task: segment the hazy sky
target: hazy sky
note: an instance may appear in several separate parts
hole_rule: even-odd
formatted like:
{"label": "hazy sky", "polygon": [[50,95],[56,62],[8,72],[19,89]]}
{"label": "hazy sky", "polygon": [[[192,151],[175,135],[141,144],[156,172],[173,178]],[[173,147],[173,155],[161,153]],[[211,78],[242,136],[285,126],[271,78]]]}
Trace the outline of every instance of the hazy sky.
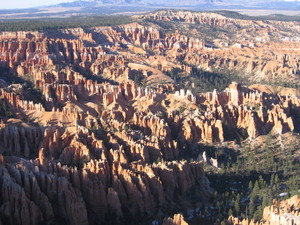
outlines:
{"label": "hazy sky", "polygon": [[48,5],[57,4],[63,2],[70,2],[75,0],[0,0],[1,4],[0,5],[0,9],[4,9],[21,8],[28,8],[37,6]]}
{"label": "hazy sky", "polygon": [[[74,0],[0,0],[1,4],[0,5],[0,10],[3,9],[8,9],[23,8],[27,8],[39,6],[57,4],[63,2],[67,2],[76,1]],[[282,0],[285,1],[300,1],[300,0]],[[240,0],[242,1],[244,0]]]}

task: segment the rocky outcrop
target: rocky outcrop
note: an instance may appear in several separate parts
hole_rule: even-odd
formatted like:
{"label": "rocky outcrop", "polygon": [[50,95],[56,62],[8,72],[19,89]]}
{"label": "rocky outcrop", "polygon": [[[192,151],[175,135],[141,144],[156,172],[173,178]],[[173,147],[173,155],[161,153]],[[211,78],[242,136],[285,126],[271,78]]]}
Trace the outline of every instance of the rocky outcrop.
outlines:
{"label": "rocky outcrop", "polygon": [[[202,12],[194,12],[175,10],[162,10],[160,11],[137,16],[137,18],[149,21],[159,22],[174,22],[183,24],[195,24],[203,26],[209,30],[215,29],[215,33],[218,37],[213,37],[214,40],[208,42],[201,40],[203,46],[193,49],[189,49],[184,56],[184,61],[208,71],[218,68],[224,69],[235,70],[243,73],[243,78],[246,77],[252,81],[273,81],[274,78],[285,77],[288,81],[295,80],[297,72],[299,68],[299,50],[299,40],[293,39],[294,35],[290,33],[286,36],[282,36],[279,31],[291,26],[295,27],[294,32],[299,32],[298,28],[299,22],[268,21],[246,20],[229,18],[216,13]],[[185,34],[188,36],[199,36],[200,29],[193,29],[196,25],[190,25],[191,30]],[[234,34],[234,39],[229,37],[227,32]],[[296,49],[289,52],[288,49]],[[207,32],[203,32],[204,37]],[[176,37],[176,33],[171,35]],[[177,55],[182,54],[177,51]],[[282,40],[286,41],[283,44]]]}
{"label": "rocky outcrop", "polygon": [[1,154],[9,155],[13,155],[26,158],[36,157],[38,152],[38,148],[40,144],[43,139],[43,128],[36,128],[32,127],[26,128],[24,127],[18,128],[14,126],[6,126],[5,128],[1,128],[0,131]]}
{"label": "rocky outcrop", "polygon": [[45,109],[41,103],[34,103],[33,101],[23,100],[21,98],[22,95],[18,94],[16,94],[13,92],[9,92],[2,89],[1,88],[0,93],[1,97],[5,99],[12,107],[12,108],[21,110],[22,111],[45,111]]}
{"label": "rocky outcrop", "polygon": [[5,224],[39,224],[43,222],[52,222],[62,220],[69,224],[88,224],[86,208],[82,197],[77,195],[74,188],[70,185],[65,177],[60,177],[56,175],[46,174],[38,169],[34,170],[34,165],[25,160],[18,158],[9,158],[5,164],[0,167],[1,174],[0,178],[1,188],[1,216]]}
{"label": "rocky outcrop", "polygon": [[180,22],[199,24],[203,24],[208,25],[214,27],[221,27],[228,26],[228,24],[236,24],[245,26],[249,25],[248,26],[252,24],[252,21],[232,19],[221,15],[216,13],[204,12],[192,12],[188,11],[168,10],[166,11],[162,10],[162,11],[151,13],[145,14],[147,15],[136,16],[136,17],[145,19],[156,20]]}
{"label": "rocky outcrop", "polygon": [[[283,59],[288,52],[281,51],[280,47],[276,44],[271,43],[266,51],[263,47],[256,47],[252,50],[247,48],[242,49],[238,49],[234,47],[223,49],[215,49],[214,51],[206,50],[201,51],[201,54],[196,55],[192,53],[187,53],[184,60],[194,65],[199,65],[202,69],[210,71],[214,68],[222,68],[230,70],[242,71],[245,77],[253,81],[259,82],[260,80],[271,81],[275,78],[285,77],[289,80],[291,79],[291,75],[295,75],[299,67],[299,63],[296,56],[298,53],[292,55],[285,60]],[[274,56],[269,50],[272,49],[277,53]],[[292,44],[292,46],[296,46],[296,44]],[[260,58],[263,54],[264,58]]]}
{"label": "rocky outcrop", "polygon": [[256,223],[254,221],[250,221],[247,219],[242,220],[244,221],[239,221],[239,219],[235,218],[229,218],[229,223],[233,225],[241,224],[242,225],[290,225],[294,224],[295,225],[300,224],[300,211],[299,206],[300,200],[298,196],[294,196],[289,199],[280,201],[278,200],[274,200],[272,205],[270,206],[265,207],[263,214],[263,217],[261,221]]}
{"label": "rocky outcrop", "polygon": [[[228,36],[225,40],[216,39],[211,42],[207,43],[205,39],[177,32],[165,33],[158,29],[133,23],[114,27],[97,27],[85,30],[80,28],[60,30],[57,34],[53,32],[43,33],[34,32],[4,33],[0,37],[0,52],[2,52],[0,59],[1,63],[7,65],[21,75],[40,73],[39,67],[58,69],[54,64],[72,64],[88,73],[101,74],[107,79],[122,80],[122,76],[126,76],[132,73],[127,65],[129,61],[134,61],[142,65],[154,63],[150,55],[154,53],[162,59],[154,66],[165,72],[177,68],[186,72],[190,72],[190,67],[179,63],[183,60],[188,63],[206,70],[218,68],[240,71],[248,78],[255,81],[268,80],[283,76],[290,80],[295,79],[299,66],[299,48],[297,42],[278,43],[284,36],[278,36],[278,31],[284,27],[297,27],[288,22],[258,21],[231,19],[214,13],[201,13],[182,11],[161,11],[144,15],[139,18],[157,21],[175,21],[200,24],[210,27],[217,27],[234,32],[240,42],[233,43],[229,46],[227,42],[231,41]],[[271,39],[276,36],[276,42],[270,42],[267,47],[258,40],[252,40],[255,36],[260,36],[264,33],[266,37],[260,37],[260,39]],[[47,70],[48,78],[51,76]],[[131,52],[133,48],[137,52]],[[141,73],[150,72],[145,70]]]}
{"label": "rocky outcrop", "polygon": [[166,225],[188,225],[187,221],[186,223],[182,215],[180,214],[175,214],[173,218],[167,217],[169,218],[164,219],[163,223],[161,224]]}
{"label": "rocky outcrop", "polygon": [[[42,160],[31,162],[15,157],[4,157],[1,169],[1,180],[2,206],[0,210],[1,216],[7,224],[33,224],[63,221],[67,224],[87,224],[96,221],[111,221],[115,224],[121,222],[125,216],[133,219],[133,224],[144,216],[150,216],[155,214],[156,210],[177,196],[183,196],[198,182],[205,179],[201,164],[190,164],[186,162],[174,163],[162,163],[150,166],[145,166],[133,164],[123,164],[118,161],[109,162],[105,160],[90,160],[81,171],[60,164],[46,163],[40,164]],[[200,185],[202,190],[208,189],[207,182]]]}
{"label": "rocky outcrop", "polygon": [[[162,162],[155,164],[143,164],[140,160],[150,162],[149,158],[137,158],[138,153],[135,148],[141,147],[147,149],[141,145],[137,145],[133,142],[126,143],[130,148],[126,147],[124,141],[118,138],[118,134],[113,136],[109,134],[102,139],[98,139],[85,128],[78,127],[75,134],[68,128],[25,129],[9,126],[2,129],[0,138],[4,146],[2,153],[6,155],[16,155],[2,157],[1,167],[3,172],[1,178],[9,177],[1,183],[4,185],[1,190],[13,190],[13,194],[1,193],[7,197],[3,198],[1,216],[9,225],[12,220],[16,224],[37,224],[41,222],[46,222],[63,220],[68,224],[81,224],[94,223],[91,221],[112,221],[112,223],[121,223],[124,217],[136,218],[132,221],[138,221],[144,216],[154,216],[159,208],[179,197],[184,198],[191,189],[197,187],[201,197],[206,200],[209,187],[207,179],[200,163],[189,163],[185,161],[175,162]],[[15,201],[24,201],[17,209]],[[32,162],[19,157],[37,159]],[[22,204],[32,205],[24,208]],[[24,196],[20,200],[15,196]],[[20,213],[14,213],[14,210],[20,210]],[[29,178],[29,182],[23,181]]]}
{"label": "rocky outcrop", "polygon": [[294,196],[289,199],[281,201],[274,201],[272,206],[267,207],[264,209],[263,216],[264,220],[266,220],[265,224],[271,225],[272,224],[276,225],[279,224],[300,224],[300,210],[299,206],[300,202],[300,198],[296,195],[297,196]]}
{"label": "rocky outcrop", "polygon": [[[237,30],[238,29],[243,31],[243,28],[247,28],[249,33],[252,29],[252,31],[257,30],[267,30],[271,32],[278,31],[275,25],[279,24],[276,21],[268,21],[268,23],[261,21],[250,20],[240,19],[235,19],[227,17],[217,13],[211,12],[196,12],[176,10],[161,10],[155,12],[149,13],[142,15],[135,16],[136,18],[152,20],[157,21],[165,21],[180,22],[196,24],[207,25],[211,27],[229,28]],[[291,25],[294,22],[282,22],[281,20],[280,24],[287,26]]]}

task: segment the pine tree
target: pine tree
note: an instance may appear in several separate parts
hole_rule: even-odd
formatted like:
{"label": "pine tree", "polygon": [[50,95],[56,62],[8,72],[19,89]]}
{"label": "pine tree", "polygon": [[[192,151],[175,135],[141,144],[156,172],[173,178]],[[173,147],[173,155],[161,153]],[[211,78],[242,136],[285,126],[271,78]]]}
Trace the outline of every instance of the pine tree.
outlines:
{"label": "pine tree", "polygon": [[237,217],[240,213],[240,201],[241,199],[240,194],[238,194],[235,200],[234,207],[236,216],[237,214]]}
{"label": "pine tree", "polygon": [[252,202],[251,199],[248,207],[248,216],[251,218],[253,218],[255,210],[256,206],[255,208],[255,204],[253,200]]}
{"label": "pine tree", "polygon": [[274,178],[274,172],[271,176],[270,181],[270,185],[273,186],[274,184],[274,180],[275,176]]}
{"label": "pine tree", "polygon": [[233,216],[233,210],[230,208],[228,212],[228,216]]}
{"label": "pine tree", "polygon": [[251,192],[253,188],[253,184],[251,180],[250,181],[248,187],[250,191],[251,189]]}
{"label": "pine tree", "polygon": [[274,179],[275,190],[278,191],[279,187],[279,179],[278,174],[275,174]]}

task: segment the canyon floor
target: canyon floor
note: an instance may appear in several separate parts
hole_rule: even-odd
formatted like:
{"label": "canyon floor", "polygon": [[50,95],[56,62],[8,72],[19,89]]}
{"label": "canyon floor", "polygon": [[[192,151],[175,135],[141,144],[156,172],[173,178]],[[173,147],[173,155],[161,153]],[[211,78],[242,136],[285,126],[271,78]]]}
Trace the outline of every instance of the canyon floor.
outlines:
{"label": "canyon floor", "polygon": [[206,12],[195,12],[179,10],[159,10],[154,12],[123,17],[97,18],[84,21],[75,19],[63,25],[57,21],[15,21],[2,24],[0,35],[0,224],[22,225],[57,224],[83,225],[88,224],[206,224],[280,224],[290,222],[299,223],[299,212],[300,116],[300,22],[290,17],[261,18],[248,16],[226,11]]}

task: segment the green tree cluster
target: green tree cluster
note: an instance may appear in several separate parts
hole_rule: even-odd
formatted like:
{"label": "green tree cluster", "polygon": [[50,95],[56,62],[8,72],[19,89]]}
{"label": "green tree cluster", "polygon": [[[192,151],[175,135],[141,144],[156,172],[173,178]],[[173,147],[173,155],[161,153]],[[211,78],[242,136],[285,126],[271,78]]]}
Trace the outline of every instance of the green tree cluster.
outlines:
{"label": "green tree cluster", "polygon": [[82,28],[88,28],[98,26],[112,26],[130,23],[134,21],[130,16],[115,15],[117,16],[104,16],[82,17],[61,18],[57,19],[56,18],[42,19],[18,20],[17,19],[13,20],[4,20],[0,21],[0,31],[48,31],[60,29],[81,27]]}

